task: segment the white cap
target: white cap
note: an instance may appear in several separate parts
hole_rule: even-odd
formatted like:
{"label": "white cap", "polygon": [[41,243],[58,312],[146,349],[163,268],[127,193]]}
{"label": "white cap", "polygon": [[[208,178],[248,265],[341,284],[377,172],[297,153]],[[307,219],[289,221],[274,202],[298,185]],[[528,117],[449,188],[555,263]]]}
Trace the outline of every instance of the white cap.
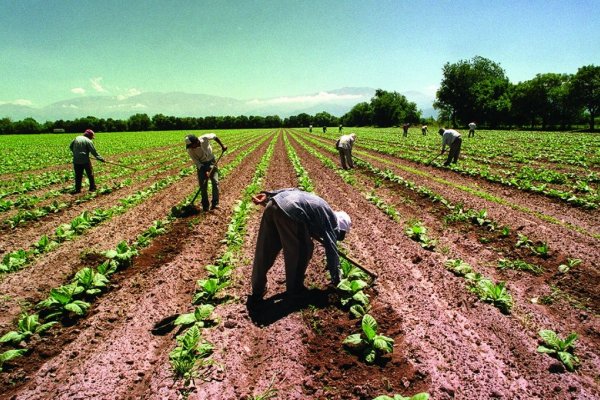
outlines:
{"label": "white cap", "polygon": [[335,214],[337,219],[339,230],[343,231],[347,233],[350,231],[351,225],[351,219],[349,215],[346,212],[342,211],[336,211]]}

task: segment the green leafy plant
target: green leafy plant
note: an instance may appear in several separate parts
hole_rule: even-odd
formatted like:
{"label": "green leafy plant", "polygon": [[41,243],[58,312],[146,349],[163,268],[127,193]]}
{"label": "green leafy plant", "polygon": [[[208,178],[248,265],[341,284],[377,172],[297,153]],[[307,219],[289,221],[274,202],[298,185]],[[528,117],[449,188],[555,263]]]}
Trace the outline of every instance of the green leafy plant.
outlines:
{"label": "green leafy plant", "polygon": [[498,269],[504,270],[507,269],[526,271],[531,272],[535,274],[540,274],[544,271],[542,267],[537,265],[528,263],[522,260],[518,260],[500,259],[498,262]]}
{"label": "green leafy plant", "polygon": [[37,254],[41,254],[49,252],[59,245],[56,241],[50,239],[47,235],[43,235],[37,243],[33,246],[34,248],[34,252]]}
{"label": "green leafy plant", "polygon": [[219,263],[215,265],[209,265],[205,266],[205,268],[213,278],[217,279],[220,283],[223,282],[228,281],[234,268],[230,265],[225,265]]}
{"label": "green leafy plant", "polygon": [[419,393],[409,397],[403,396],[399,394],[395,394],[392,398],[392,396],[382,395],[375,398],[372,400],[427,400],[431,397],[428,393],[422,392],[424,393]]}
{"label": "green leafy plant", "polygon": [[471,286],[471,290],[478,295],[481,300],[492,304],[505,313],[509,313],[513,306],[513,301],[512,297],[505,286],[505,282],[501,282],[497,284],[488,279],[483,278],[476,281],[476,283]]}
{"label": "green leafy plant", "polygon": [[343,342],[346,345],[359,350],[367,363],[371,363],[375,362],[376,358],[386,353],[391,353],[393,349],[394,340],[386,336],[377,334],[377,322],[370,314],[364,314],[361,324],[362,333],[353,334],[348,336]]}
{"label": "green leafy plant", "polygon": [[4,367],[4,364],[16,358],[24,355],[28,350],[26,349],[13,349],[0,353],[0,372],[2,372]]}
{"label": "green leafy plant", "polygon": [[549,247],[547,243],[546,242],[542,242],[536,245],[531,245],[530,248],[531,250],[534,254],[543,258],[548,258],[549,256]]}
{"label": "green leafy plant", "polygon": [[43,324],[39,322],[39,314],[26,315],[26,314],[21,316],[18,322],[16,331],[11,331],[7,333],[0,338],[0,343],[10,343],[17,344],[22,341],[28,339],[35,334],[41,334],[46,331],[57,322],[54,321]]}
{"label": "green leafy plant", "polygon": [[104,288],[106,287],[109,282],[108,278],[104,274],[95,271],[89,267],[85,267],[76,273],[73,282],[84,289],[85,294],[92,296],[101,293]]}
{"label": "green leafy plant", "polygon": [[20,269],[29,262],[30,256],[30,252],[22,249],[17,250],[6,254],[3,258],[2,263],[0,263],[0,272],[10,272],[15,271]]}
{"label": "green leafy plant", "polygon": [[76,233],[75,232],[72,228],[70,224],[61,224],[55,231],[55,237],[57,242],[60,243],[70,240],[74,237]]}
{"label": "green leafy plant", "polygon": [[420,243],[423,248],[429,250],[433,250],[438,243],[434,240],[430,239],[427,235],[427,231],[426,227],[422,225],[423,224],[419,221],[411,224],[405,231],[408,236],[412,239]]}
{"label": "green leafy plant", "polygon": [[104,252],[105,257],[116,262],[119,268],[124,268],[129,267],[132,263],[132,258],[138,254],[138,251],[134,248],[129,246],[126,241],[122,241],[117,245],[116,249]]}
{"label": "green leafy plant", "polygon": [[202,358],[206,358],[212,354],[213,349],[213,345],[203,340],[198,326],[193,326],[183,334],[177,337],[177,347],[171,351],[169,358],[176,379],[184,379],[186,387],[197,375],[197,371],[198,363]]}
{"label": "green leafy plant", "polygon": [[360,279],[349,280],[347,279],[342,279],[337,287],[342,293],[341,303],[344,307],[352,302],[360,304],[366,306],[369,302],[368,296],[362,290],[368,286],[367,282]]}
{"label": "green leafy plant", "polygon": [[570,371],[574,371],[575,367],[579,364],[579,359],[573,354],[574,348],[574,344],[578,337],[577,333],[572,333],[564,340],[559,337],[556,332],[549,330],[541,330],[539,334],[546,345],[540,345],[537,349],[538,352],[556,356],[565,366]]}
{"label": "green leafy plant", "polygon": [[174,321],[174,325],[194,325],[202,328],[213,325],[216,322],[212,316],[214,310],[214,306],[209,304],[204,304],[196,307],[193,313],[182,314]]}
{"label": "green leafy plant", "polygon": [[578,258],[569,258],[566,264],[562,264],[558,266],[558,268],[559,272],[563,273],[563,274],[568,272],[573,268],[581,264],[582,260]]}
{"label": "green leafy plant", "polygon": [[444,266],[455,274],[459,276],[464,276],[473,271],[472,267],[467,263],[460,259],[450,259],[445,262]]}
{"label": "green leafy plant", "polygon": [[506,226],[503,226],[500,231],[501,236],[506,237],[508,237],[510,234],[510,228]]}
{"label": "green leafy plant", "polygon": [[518,239],[515,245],[515,247],[519,248],[522,247],[529,247],[534,244],[533,243],[528,237],[522,234],[518,233]]}
{"label": "green leafy plant", "polygon": [[219,282],[219,280],[215,278],[210,278],[206,279],[197,281],[197,285],[199,289],[194,296],[192,301],[194,305],[203,302],[209,303],[214,302],[217,294],[220,290],[228,286],[230,282]]}
{"label": "green leafy plant", "polygon": [[44,318],[47,320],[54,320],[64,316],[69,316],[73,315],[80,316],[85,315],[90,307],[90,303],[81,300],[77,300],[75,297],[83,292],[86,289],[73,283],[70,284],[51,289],[49,297],[38,304],[38,308],[41,308],[44,312]]}

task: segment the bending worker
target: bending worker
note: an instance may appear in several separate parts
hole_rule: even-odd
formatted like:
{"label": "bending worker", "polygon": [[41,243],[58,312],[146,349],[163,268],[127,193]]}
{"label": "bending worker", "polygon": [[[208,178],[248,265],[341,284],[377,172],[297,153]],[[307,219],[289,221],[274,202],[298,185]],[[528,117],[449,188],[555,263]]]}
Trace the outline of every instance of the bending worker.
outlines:
{"label": "bending worker", "polygon": [[442,145],[441,154],[444,154],[446,145],[450,146],[449,147],[449,154],[444,166],[449,166],[451,162],[456,163],[459,157],[460,152],[461,148],[462,142],[461,134],[457,131],[452,129],[448,129],[440,128],[438,132],[442,137]]}
{"label": "bending worker", "polygon": [[356,134],[352,133],[348,135],[342,135],[336,143],[336,147],[339,152],[341,164],[343,169],[353,168],[352,151],[353,146],[356,139]]}
{"label": "bending worker", "polygon": [[70,144],[70,149],[73,154],[73,163],[75,178],[75,188],[72,194],[80,193],[82,184],[84,170],[89,180],[89,192],[95,192],[96,188],[92,165],[89,155],[90,153],[99,161],[104,162],[104,159],[98,154],[92,141],[95,135],[93,130],[88,129],[81,135],[76,137]]}
{"label": "bending worker", "polygon": [[212,189],[212,200],[210,209],[218,209],[219,200],[218,171],[215,162],[215,158],[210,144],[210,140],[215,140],[221,147],[223,153],[228,149],[213,132],[197,137],[192,134],[186,136],[185,140],[187,152],[197,168],[197,172],[198,180],[201,191],[201,200],[203,211],[209,211],[208,188],[208,181],[210,178]]}
{"label": "bending worker", "polygon": [[332,284],[336,286],[340,282],[339,259],[336,241],[344,239],[351,226],[351,220],[347,213],[340,211],[334,212],[327,202],[316,195],[294,188],[289,188],[266,192],[262,192],[253,198],[253,203],[265,206],[258,235],[252,274],[252,290],[251,301],[260,301],[267,292],[267,274],[281,249],[283,249],[286,279],[286,293],[292,296],[300,294],[306,289],[304,285],[305,272],[313,253],[314,246],[311,238],[317,239],[323,243]]}

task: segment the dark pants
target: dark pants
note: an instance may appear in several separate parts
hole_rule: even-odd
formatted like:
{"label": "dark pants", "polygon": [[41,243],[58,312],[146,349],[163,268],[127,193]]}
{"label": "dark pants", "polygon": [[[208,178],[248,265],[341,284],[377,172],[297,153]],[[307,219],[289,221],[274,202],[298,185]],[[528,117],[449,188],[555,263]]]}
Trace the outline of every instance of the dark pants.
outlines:
{"label": "dark pants", "polygon": [[255,297],[261,297],[266,287],[268,272],[273,265],[278,254],[283,249],[286,279],[286,291],[291,294],[301,291],[304,287],[303,283],[306,270],[313,253],[314,246],[306,224],[294,221],[285,214],[274,201],[269,201],[266,207],[262,218],[257,240],[251,280],[252,292]]}
{"label": "dark pants", "polygon": [[343,169],[354,168],[352,157],[352,149],[350,148],[338,148],[341,164]]}
{"label": "dark pants", "polygon": [[448,157],[444,165],[447,166],[451,163],[456,163],[458,160],[462,143],[462,138],[458,136],[450,146]]}
{"label": "dark pants", "polygon": [[473,129],[469,129],[468,137],[474,137],[475,133],[475,130]]}
{"label": "dark pants", "polygon": [[81,190],[83,175],[84,170],[89,181],[89,187],[90,191],[96,190],[96,187],[93,172],[91,161],[86,164],[73,164],[75,177],[75,192],[80,192]]}
{"label": "dark pants", "polygon": [[212,189],[212,208],[216,207],[219,203],[219,190],[218,173],[218,169],[216,165],[210,177],[208,175],[210,171],[214,164],[214,159],[210,161],[202,164],[201,168],[197,169],[198,180],[201,191],[201,202],[202,206],[205,211],[209,209],[208,191],[208,182],[210,178]]}

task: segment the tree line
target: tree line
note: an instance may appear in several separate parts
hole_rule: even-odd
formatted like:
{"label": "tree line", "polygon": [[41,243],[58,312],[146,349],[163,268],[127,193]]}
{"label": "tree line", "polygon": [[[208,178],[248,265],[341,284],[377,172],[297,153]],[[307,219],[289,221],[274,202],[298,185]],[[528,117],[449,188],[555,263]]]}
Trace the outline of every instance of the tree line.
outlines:
{"label": "tree line", "polygon": [[31,117],[17,122],[7,118],[0,119],[0,134],[39,133],[59,131],[74,133],[90,128],[100,132],[164,130],[186,130],[264,128],[323,126],[373,126],[384,127],[399,126],[405,123],[437,123],[441,125],[457,127],[465,126],[470,122],[476,122],[478,126],[491,128],[568,129],[575,125],[588,124],[591,131],[600,112],[600,66],[583,66],[574,74],[540,73],[530,80],[512,84],[499,64],[483,57],[477,56],[469,60],[461,60],[455,63],[446,63],[443,68],[443,77],[433,105],[439,114],[437,121],[423,118],[420,110],[402,94],[378,89],[369,102],[360,102],[340,118],[323,111],[314,115],[304,113],[284,118],[277,116],[227,116],[177,117],[158,114],[150,117],[146,114],[135,114],[124,120],[89,116],[72,120],[61,120],[39,123]]}

